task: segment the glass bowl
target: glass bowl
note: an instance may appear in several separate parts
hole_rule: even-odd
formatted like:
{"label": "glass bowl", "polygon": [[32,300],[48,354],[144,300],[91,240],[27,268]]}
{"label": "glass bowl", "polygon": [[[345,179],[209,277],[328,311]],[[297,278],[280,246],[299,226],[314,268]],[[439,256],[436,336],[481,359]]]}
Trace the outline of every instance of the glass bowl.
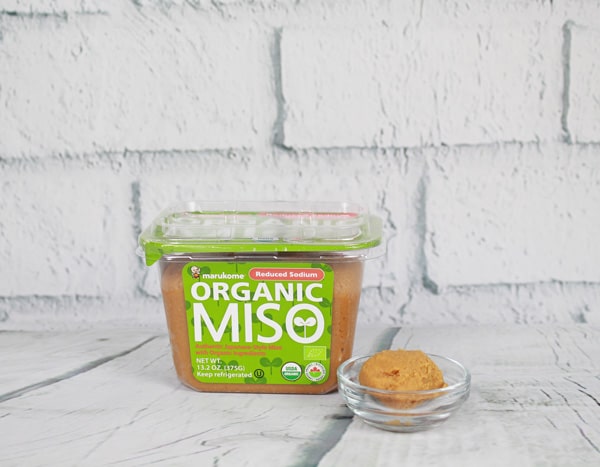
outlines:
{"label": "glass bowl", "polygon": [[442,423],[452,415],[463,403],[469,397],[471,373],[457,361],[442,356],[427,354],[438,366],[442,372],[447,386],[439,389],[415,391],[404,391],[384,390],[361,385],[358,378],[362,366],[372,355],[354,357],[344,362],[337,370],[339,391],[348,407],[360,418],[368,424],[383,430],[398,432],[415,432],[432,428]]}

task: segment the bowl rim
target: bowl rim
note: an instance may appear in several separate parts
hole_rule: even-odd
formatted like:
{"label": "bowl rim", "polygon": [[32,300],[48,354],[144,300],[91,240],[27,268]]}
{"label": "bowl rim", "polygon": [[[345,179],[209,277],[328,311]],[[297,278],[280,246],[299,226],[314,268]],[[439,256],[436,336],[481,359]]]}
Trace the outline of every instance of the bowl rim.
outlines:
{"label": "bowl rim", "polygon": [[438,395],[456,392],[461,390],[465,390],[470,387],[471,377],[470,371],[458,361],[451,358],[436,354],[426,353],[427,357],[433,357],[437,359],[441,359],[457,367],[462,373],[461,379],[457,382],[451,385],[441,388],[426,390],[387,390],[363,385],[350,379],[345,373],[348,368],[359,360],[363,359],[367,359],[375,354],[371,354],[354,356],[344,362],[339,366],[337,371],[338,381],[338,386],[344,385],[356,390],[367,392],[371,394],[386,395]]}

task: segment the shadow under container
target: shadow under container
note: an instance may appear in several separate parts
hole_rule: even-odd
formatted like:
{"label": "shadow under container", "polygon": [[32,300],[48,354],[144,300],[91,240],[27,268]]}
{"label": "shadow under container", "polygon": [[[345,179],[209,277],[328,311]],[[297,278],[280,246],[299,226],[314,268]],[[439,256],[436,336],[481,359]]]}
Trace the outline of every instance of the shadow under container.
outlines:
{"label": "shadow under container", "polygon": [[139,237],[140,251],[148,266],[159,262],[162,294],[175,368],[179,379],[186,385],[200,391],[225,392],[324,394],[337,388],[337,367],[351,356],[361,291],[364,261],[378,253],[381,245],[381,220],[359,206],[346,203],[325,203],[313,204],[285,202],[257,203],[185,202],[164,210]]}

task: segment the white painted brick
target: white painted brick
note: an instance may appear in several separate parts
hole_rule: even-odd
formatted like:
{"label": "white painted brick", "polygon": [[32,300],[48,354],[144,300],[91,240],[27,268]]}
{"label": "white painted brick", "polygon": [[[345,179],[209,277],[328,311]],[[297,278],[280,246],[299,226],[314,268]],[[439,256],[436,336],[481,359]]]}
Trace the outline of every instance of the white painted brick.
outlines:
{"label": "white painted brick", "polygon": [[284,29],[281,44],[283,95],[286,105],[284,144],[291,147],[404,146],[489,143],[496,141],[531,141],[557,139],[560,134],[560,34],[548,34],[545,27],[534,22],[518,23],[474,27],[469,24],[412,28]]}
{"label": "white painted brick", "polygon": [[20,296],[41,295],[46,296],[79,295],[95,296],[113,294],[118,288],[115,281],[119,274],[116,270],[115,254],[127,255],[120,248],[124,232],[131,231],[131,224],[123,231],[116,214],[122,209],[124,199],[118,195],[120,191],[113,180],[115,176],[103,170],[80,170],[66,171],[57,167],[46,170],[26,171],[19,173],[4,171],[0,177],[0,260],[3,272],[0,287],[0,296]]}
{"label": "white painted brick", "polygon": [[427,230],[425,248],[428,278],[441,287],[477,284],[520,283],[556,281],[600,282],[600,152],[593,147],[516,145],[507,145],[490,148],[462,148],[446,151],[431,158],[428,178],[426,212]]}
{"label": "white painted brick", "polygon": [[0,42],[0,127],[3,133],[0,139],[0,154],[14,156],[27,154],[42,155],[59,152],[86,152],[102,150],[145,149],[167,148],[173,149],[235,147],[250,145],[253,137],[256,54],[254,36],[250,27],[231,25],[226,27],[195,22],[191,15],[168,17],[152,12],[147,14],[115,18],[102,15],[88,15],[63,18],[13,18],[0,24],[3,38]]}
{"label": "white painted brick", "polygon": [[553,2],[552,8],[554,16],[561,20],[561,25],[567,22],[578,24],[583,24],[597,28],[600,27],[600,3],[598,2],[586,0],[570,0],[566,1]]}
{"label": "white painted brick", "polygon": [[600,142],[600,29],[589,29],[575,26],[570,28],[569,81],[569,105],[567,117],[568,129],[572,140],[578,142]]}

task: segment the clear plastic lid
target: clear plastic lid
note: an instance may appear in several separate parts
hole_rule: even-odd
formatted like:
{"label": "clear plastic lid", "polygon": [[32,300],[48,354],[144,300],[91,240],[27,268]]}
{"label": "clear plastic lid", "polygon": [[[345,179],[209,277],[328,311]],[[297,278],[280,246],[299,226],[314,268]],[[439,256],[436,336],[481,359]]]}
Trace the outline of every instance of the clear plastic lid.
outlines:
{"label": "clear plastic lid", "polygon": [[381,244],[382,221],[358,205],[345,203],[257,202],[211,202],[191,201],[174,205],[161,213],[139,237],[139,251],[145,258],[146,265],[151,265],[164,255],[193,253],[278,252],[284,251],[295,252],[308,251],[315,252],[348,251],[369,249]]}

